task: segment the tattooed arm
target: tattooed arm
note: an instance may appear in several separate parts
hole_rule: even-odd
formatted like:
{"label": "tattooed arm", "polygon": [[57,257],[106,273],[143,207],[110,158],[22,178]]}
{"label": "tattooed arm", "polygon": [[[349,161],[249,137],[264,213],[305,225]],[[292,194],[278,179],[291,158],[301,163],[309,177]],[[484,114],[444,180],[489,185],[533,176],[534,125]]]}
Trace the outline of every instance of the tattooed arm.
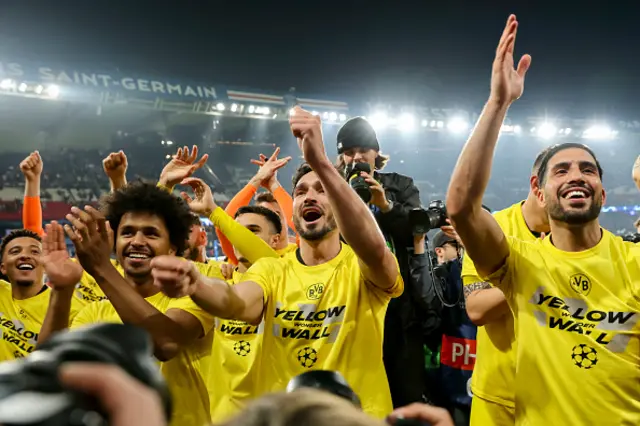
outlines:
{"label": "tattooed arm", "polygon": [[632,173],[632,177],[635,183],[637,188],[640,190],[640,157],[639,155],[633,166]]}
{"label": "tattooed arm", "polygon": [[509,307],[505,296],[501,290],[492,286],[487,282],[479,281],[478,277],[464,277],[464,285],[463,289],[466,305],[466,310],[470,320],[476,325],[480,326],[500,320],[505,314],[509,312]]}

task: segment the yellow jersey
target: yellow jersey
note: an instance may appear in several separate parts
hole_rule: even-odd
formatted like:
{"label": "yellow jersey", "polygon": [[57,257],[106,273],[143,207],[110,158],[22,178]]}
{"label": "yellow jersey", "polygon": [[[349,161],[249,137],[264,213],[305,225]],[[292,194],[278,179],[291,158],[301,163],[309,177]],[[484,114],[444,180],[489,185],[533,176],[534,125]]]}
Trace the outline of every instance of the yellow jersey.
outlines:
{"label": "yellow jersey", "polygon": [[277,250],[276,251],[277,254],[282,257],[283,256],[289,253],[294,252],[297,250],[298,246],[296,243],[289,243],[288,246],[283,249]]}
{"label": "yellow jersey", "polygon": [[640,247],[624,241],[603,229],[600,243],[590,249],[580,252],[563,252],[552,245],[551,238],[527,242],[507,236],[510,252],[504,266],[489,278],[504,291],[514,314],[518,339],[515,390],[516,425],[538,426],[603,424],[610,425],[640,425]]}
{"label": "yellow jersey", "polygon": [[[20,300],[12,299],[11,285],[7,282],[3,282],[7,285],[0,286],[0,330],[2,337],[0,344],[0,362],[23,357],[29,354],[35,350],[42,325],[49,305],[51,290],[46,286],[41,292],[31,298]],[[70,318],[73,318],[81,308],[80,300],[72,299]]]}
{"label": "yellow jersey", "polygon": [[333,259],[321,265],[305,266],[298,259],[295,251],[279,259],[264,258],[255,263],[245,274],[242,281],[252,281],[261,286],[264,292],[264,319],[266,334],[258,360],[255,397],[270,392],[284,390],[290,379],[304,372],[315,369],[335,370],[341,373],[361,399],[364,411],[378,418],[385,418],[393,408],[386,374],[382,360],[382,347],[385,316],[389,300],[402,294],[404,286],[400,273],[393,288],[387,291],[379,289],[364,280],[357,256],[348,245],[342,244],[340,253]]}
{"label": "yellow jersey", "polygon": [[[190,313],[200,321],[205,335],[187,347],[183,348],[173,359],[160,363],[160,369],[166,380],[172,396],[174,409],[171,425],[180,426],[202,426],[210,423],[210,405],[205,376],[202,372],[208,370],[212,344],[214,317],[199,308],[188,296],[178,299],[171,299],[162,293],[158,293],[145,299],[163,314],[172,309],[179,309]],[[99,302],[91,303],[79,312],[72,323],[72,328],[100,322],[120,323],[122,322],[113,305],[109,301],[105,300]]]}
{"label": "yellow jersey", "polygon": [[[476,358],[471,383],[471,387],[473,394],[492,402],[513,408],[515,404],[515,397],[513,388],[515,377],[515,335],[513,314],[510,312],[497,322],[487,324],[477,329],[476,346]],[[519,202],[503,210],[497,212],[493,215],[500,227],[507,236],[513,236],[524,241],[533,241],[537,238],[530,231],[524,219],[522,208],[523,202]],[[484,281],[479,276],[472,261],[465,252],[462,269],[462,278],[465,285]]]}
{"label": "yellow jersey", "polygon": [[[208,376],[212,421],[217,424],[225,421],[240,411],[250,399],[255,398],[254,389],[256,369],[255,359],[261,349],[264,326],[264,320],[258,327],[242,321],[216,319],[215,332],[211,357],[210,372]],[[242,281],[244,274],[234,271],[233,279],[229,281],[231,285]]]}

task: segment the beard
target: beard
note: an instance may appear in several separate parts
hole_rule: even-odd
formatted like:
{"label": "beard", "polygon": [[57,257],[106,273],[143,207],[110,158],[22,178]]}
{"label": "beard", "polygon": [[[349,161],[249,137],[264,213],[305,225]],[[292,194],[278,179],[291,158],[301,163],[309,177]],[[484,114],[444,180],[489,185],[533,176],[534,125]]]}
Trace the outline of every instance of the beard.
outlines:
{"label": "beard", "polygon": [[294,214],[293,221],[299,236],[303,239],[307,241],[317,241],[322,239],[331,232],[337,228],[337,224],[333,216],[329,217],[324,225],[320,227],[314,227],[314,229],[309,229],[305,227],[299,216],[295,215]]}
{"label": "beard", "polygon": [[580,210],[566,209],[562,206],[559,196],[553,197],[553,202],[549,203],[547,207],[548,213],[551,219],[571,225],[583,225],[597,219],[600,213],[602,205],[602,198],[597,196],[592,192],[591,200],[587,200],[590,204],[588,208]]}
{"label": "beard", "polygon": [[27,280],[19,280],[21,281],[16,281],[15,284],[19,287],[29,287],[33,285],[35,281]]}
{"label": "beard", "polygon": [[198,247],[191,247],[186,250],[184,257],[188,260],[193,261],[197,261],[198,255],[199,257],[199,252]]}

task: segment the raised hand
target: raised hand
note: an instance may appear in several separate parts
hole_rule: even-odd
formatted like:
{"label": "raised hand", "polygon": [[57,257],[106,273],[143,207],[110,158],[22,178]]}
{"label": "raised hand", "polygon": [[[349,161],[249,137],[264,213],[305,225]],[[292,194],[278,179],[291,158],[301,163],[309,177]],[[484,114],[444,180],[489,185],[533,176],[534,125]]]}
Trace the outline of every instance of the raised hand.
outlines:
{"label": "raised hand", "polygon": [[303,154],[304,159],[312,168],[317,167],[329,161],[325,151],[321,126],[320,116],[316,116],[296,105],[293,109],[289,119],[290,125],[293,135],[297,138],[298,144]]}
{"label": "raised hand", "polygon": [[85,270],[90,274],[102,268],[111,266],[110,257],[112,250],[112,246],[106,219],[99,211],[90,206],[85,206],[84,211],[76,207],[72,207],[70,214],[66,215],[67,220],[72,224],[73,228],[69,225],[64,225],[64,230],[75,246],[77,259]]}
{"label": "raised hand", "polygon": [[491,100],[495,101],[501,104],[510,104],[516,100],[522,95],[524,88],[524,80],[531,63],[531,56],[527,54],[521,57],[516,70],[514,67],[514,59],[513,55],[518,27],[518,22],[515,15],[511,15],[508,19],[496,51],[496,56],[493,63],[491,83]]}
{"label": "raised hand", "polygon": [[34,151],[28,156],[20,163],[19,167],[24,176],[27,181],[33,181],[40,178],[43,170],[43,164],[42,160],[38,151]]}
{"label": "raised hand", "polygon": [[280,152],[279,146],[270,157],[260,154],[260,160],[251,159],[251,163],[260,166],[258,171],[251,181],[255,186],[261,186],[267,189],[271,189],[274,184],[277,183],[277,170],[283,167],[291,160],[290,156],[280,159],[277,158]]}
{"label": "raised hand", "polygon": [[110,153],[102,162],[103,166],[103,170],[110,180],[116,180],[121,179],[125,177],[128,164],[127,158],[124,152],[121,150],[114,153]]}
{"label": "raised hand", "polygon": [[43,255],[42,262],[51,287],[56,290],[71,289],[81,280],[83,272],[82,268],[77,262],[73,262],[68,253],[64,238],[64,234],[62,226],[55,221],[53,221],[45,227],[46,232],[43,238]]}
{"label": "raised hand", "polygon": [[190,186],[194,193],[194,198],[190,197],[186,192],[181,192],[182,197],[188,205],[192,212],[204,216],[209,217],[217,207],[213,197],[213,194],[210,187],[202,180],[198,178],[185,178],[180,184]]}
{"label": "raised hand", "polygon": [[178,298],[192,295],[195,291],[197,287],[199,277],[199,273],[193,263],[184,259],[174,256],[163,255],[154,257],[151,261],[152,273],[154,280],[154,285],[158,287],[163,293],[172,298]]}
{"label": "raised hand", "polygon": [[198,169],[204,166],[208,158],[208,154],[203,155],[197,162],[198,153],[198,149],[196,145],[193,145],[191,152],[187,146],[179,148],[176,154],[168,164],[162,170],[159,180],[159,184],[171,188],[190,176]]}

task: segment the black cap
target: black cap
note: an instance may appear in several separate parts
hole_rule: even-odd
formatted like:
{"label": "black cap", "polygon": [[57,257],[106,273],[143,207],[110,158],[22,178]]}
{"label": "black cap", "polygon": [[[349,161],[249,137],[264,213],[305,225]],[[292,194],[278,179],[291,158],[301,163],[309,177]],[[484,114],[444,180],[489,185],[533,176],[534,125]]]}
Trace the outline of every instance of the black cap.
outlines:
{"label": "black cap", "polygon": [[339,154],[341,154],[345,151],[354,148],[363,148],[374,149],[376,152],[380,150],[379,144],[377,138],[376,132],[368,121],[362,117],[354,117],[346,122],[339,130],[337,136],[337,149]]}
{"label": "black cap", "polygon": [[456,243],[457,241],[453,238],[450,237],[443,232],[442,231],[438,231],[433,238],[433,244],[434,248],[437,248],[442,247],[447,243],[451,242]]}

